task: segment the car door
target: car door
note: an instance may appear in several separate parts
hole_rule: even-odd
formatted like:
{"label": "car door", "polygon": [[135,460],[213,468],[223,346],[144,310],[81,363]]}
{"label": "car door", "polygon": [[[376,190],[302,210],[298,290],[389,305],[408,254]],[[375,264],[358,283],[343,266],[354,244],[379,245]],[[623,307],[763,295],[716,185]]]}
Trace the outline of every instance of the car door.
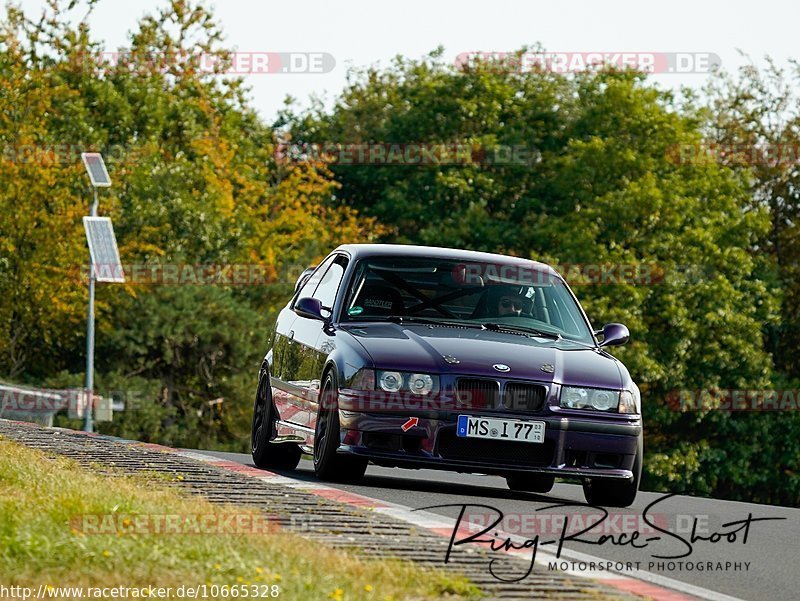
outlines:
{"label": "car door", "polygon": [[[321,321],[298,316],[293,326],[295,343],[298,347],[301,358],[301,364],[298,372],[303,379],[299,384],[304,388],[302,408],[298,415],[300,422],[310,428],[314,427],[317,410],[321,374],[327,357],[333,348],[332,333]],[[325,317],[331,316],[333,306],[347,266],[348,259],[345,255],[337,254],[332,260],[311,296],[321,302]]]}
{"label": "car door", "polygon": [[304,425],[308,425],[308,400],[310,384],[315,376],[313,369],[313,359],[310,352],[313,348],[322,326],[322,322],[299,317],[293,310],[294,305],[299,298],[312,296],[324,274],[336,258],[335,254],[325,260],[306,281],[287,307],[282,310],[276,322],[273,350],[272,379],[273,399],[281,421]]}

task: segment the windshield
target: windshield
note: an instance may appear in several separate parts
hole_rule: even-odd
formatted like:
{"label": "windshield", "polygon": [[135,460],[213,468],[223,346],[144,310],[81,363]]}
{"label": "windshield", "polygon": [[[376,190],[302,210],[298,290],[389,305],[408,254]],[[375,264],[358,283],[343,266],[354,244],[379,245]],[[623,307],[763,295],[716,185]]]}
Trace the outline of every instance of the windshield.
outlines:
{"label": "windshield", "polygon": [[594,344],[593,336],[577,304],[561,279],[538,270],[535,263],[486,263],[411,257],[375,257],[360,260],[356,266],[342,312],[342,321],[385,321],[454,324],[491,329],[508,330],[559,337]]}

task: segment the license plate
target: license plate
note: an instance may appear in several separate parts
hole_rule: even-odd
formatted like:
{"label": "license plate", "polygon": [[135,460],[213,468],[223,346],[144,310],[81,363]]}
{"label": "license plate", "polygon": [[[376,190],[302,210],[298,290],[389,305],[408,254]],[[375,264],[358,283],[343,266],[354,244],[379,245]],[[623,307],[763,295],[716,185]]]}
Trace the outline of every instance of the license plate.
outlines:
{"label": "license plate", "polygon": [[504,419],[488,418],[465,415],[459,415],[457,426],[457,436],[461,437],[517,441],[521,442],[544,443],[545,422],[539,421],[508,420]]}

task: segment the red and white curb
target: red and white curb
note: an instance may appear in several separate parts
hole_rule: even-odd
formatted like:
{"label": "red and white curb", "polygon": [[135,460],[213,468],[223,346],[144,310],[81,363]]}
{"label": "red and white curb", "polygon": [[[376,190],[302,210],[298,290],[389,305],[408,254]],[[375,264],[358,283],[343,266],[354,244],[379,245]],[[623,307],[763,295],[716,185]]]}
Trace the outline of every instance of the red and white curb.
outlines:
{"label": "red and white curb", "polygon": [[[208,455],[201,452],[178,450],[162,447],[167,451],[268,482],[282,485],[346,504],[368,509],[373,512],[386,515],[448,538],[452,536],[457,520],[425,511],[416,511],[410,507],[353,493],[315,482],[302,481],[247,465]],[[610,570],[587,569],[578,571],[566,569],[558,571],[577,578],[588,578],[628,593],[658,601],[690,601],[694,598],[705,599],[709,601],[742,601],[737,598],[643,570],[631,570],[624,574]],[[609,560],[571,550],[562,549],[560,559],[554,554],[540,550],[536,553],[536,563],[547,566],[551,562],[567,560],[589,564],[607,564]],[[503,540],[508,539],[521,546],[525,541],[524,537],[497,531],[495,536]],[[527,561],[531,560],[532,552],[524,549],[512,549],[507,552]],[[461,526],[456,535],[461,538],[481,529],[476,525],[471,528]]]}
{"label": "red and white curb", "polygon": [[[260,480],[293,488],[331,500],[362,508],[406,522],[415,527],[449,538],[453,535],[457,520],[425,511],[416,511],[410,507],[342,490],[316,482],[302,481],[248,465],[220,458],[200,452],[172,448],[157,444],[133,441],[111,436],[90,434],[95,436],[192,459]],[[698,598],[710,601],[743,601],[737,598],[647,571],[637,569],[623,573],[612,570],[586,569],[576,570],[558,570],[575,578],[588,578],[630,594],[657,601],[691,601]],[[550,563],[567,560],[589,564],[607,564],[609,560],[572,550],[562,549],[560,558],[549,552],[538,550],[535,563],[546,566]],[[497,539],[511,541],[522,547],[526,539],[518,535],[493,530]],[[455,536],[464,537],[481,529],[476,525],[468,524],[459,528]],[[507,552],[527,561],[531,560],[532,552],[525,549],[512,549]],[[68,431],[72,433],[87,434],[83,432]]]}

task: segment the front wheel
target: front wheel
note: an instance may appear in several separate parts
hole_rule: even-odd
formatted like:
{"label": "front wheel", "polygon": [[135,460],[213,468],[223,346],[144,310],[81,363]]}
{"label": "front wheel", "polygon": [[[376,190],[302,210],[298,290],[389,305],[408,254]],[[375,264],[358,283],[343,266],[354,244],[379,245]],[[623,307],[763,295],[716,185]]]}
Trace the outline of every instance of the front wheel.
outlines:
{"label": "front wheel", "polygon": [[640,439],[632,470],[634,476],[632,481],[622,481],[610,479],[590,479],[584,482],[583,487],[585,499],[591,505],[614,507],[628,507],[634,503],[638,490],[641,477],[643,447]]}
{"label": "front wheel", "polygon": [[355,481],[363,477],[367,467],[368,460],[362,457],[343,455],[336,453],[340,443],[340,434],[338,400],[338,390],[333,372],[329,372],[325,378],[320,396],[315,431],[313,460],[315,472],[319,479],[331,481],[350,482]]}
{"label": "front wheel", "polygon": [[272,397],[268,373],[262,370],[259,380],[254,407],[251,435],[251,452],[254,463],[257,467],[264,469],[273,469],[292,470],[296,468],[301,458],[301,449],[295,444],[290,442],[277,444],[271,443],[275,430],[276,413]]}

